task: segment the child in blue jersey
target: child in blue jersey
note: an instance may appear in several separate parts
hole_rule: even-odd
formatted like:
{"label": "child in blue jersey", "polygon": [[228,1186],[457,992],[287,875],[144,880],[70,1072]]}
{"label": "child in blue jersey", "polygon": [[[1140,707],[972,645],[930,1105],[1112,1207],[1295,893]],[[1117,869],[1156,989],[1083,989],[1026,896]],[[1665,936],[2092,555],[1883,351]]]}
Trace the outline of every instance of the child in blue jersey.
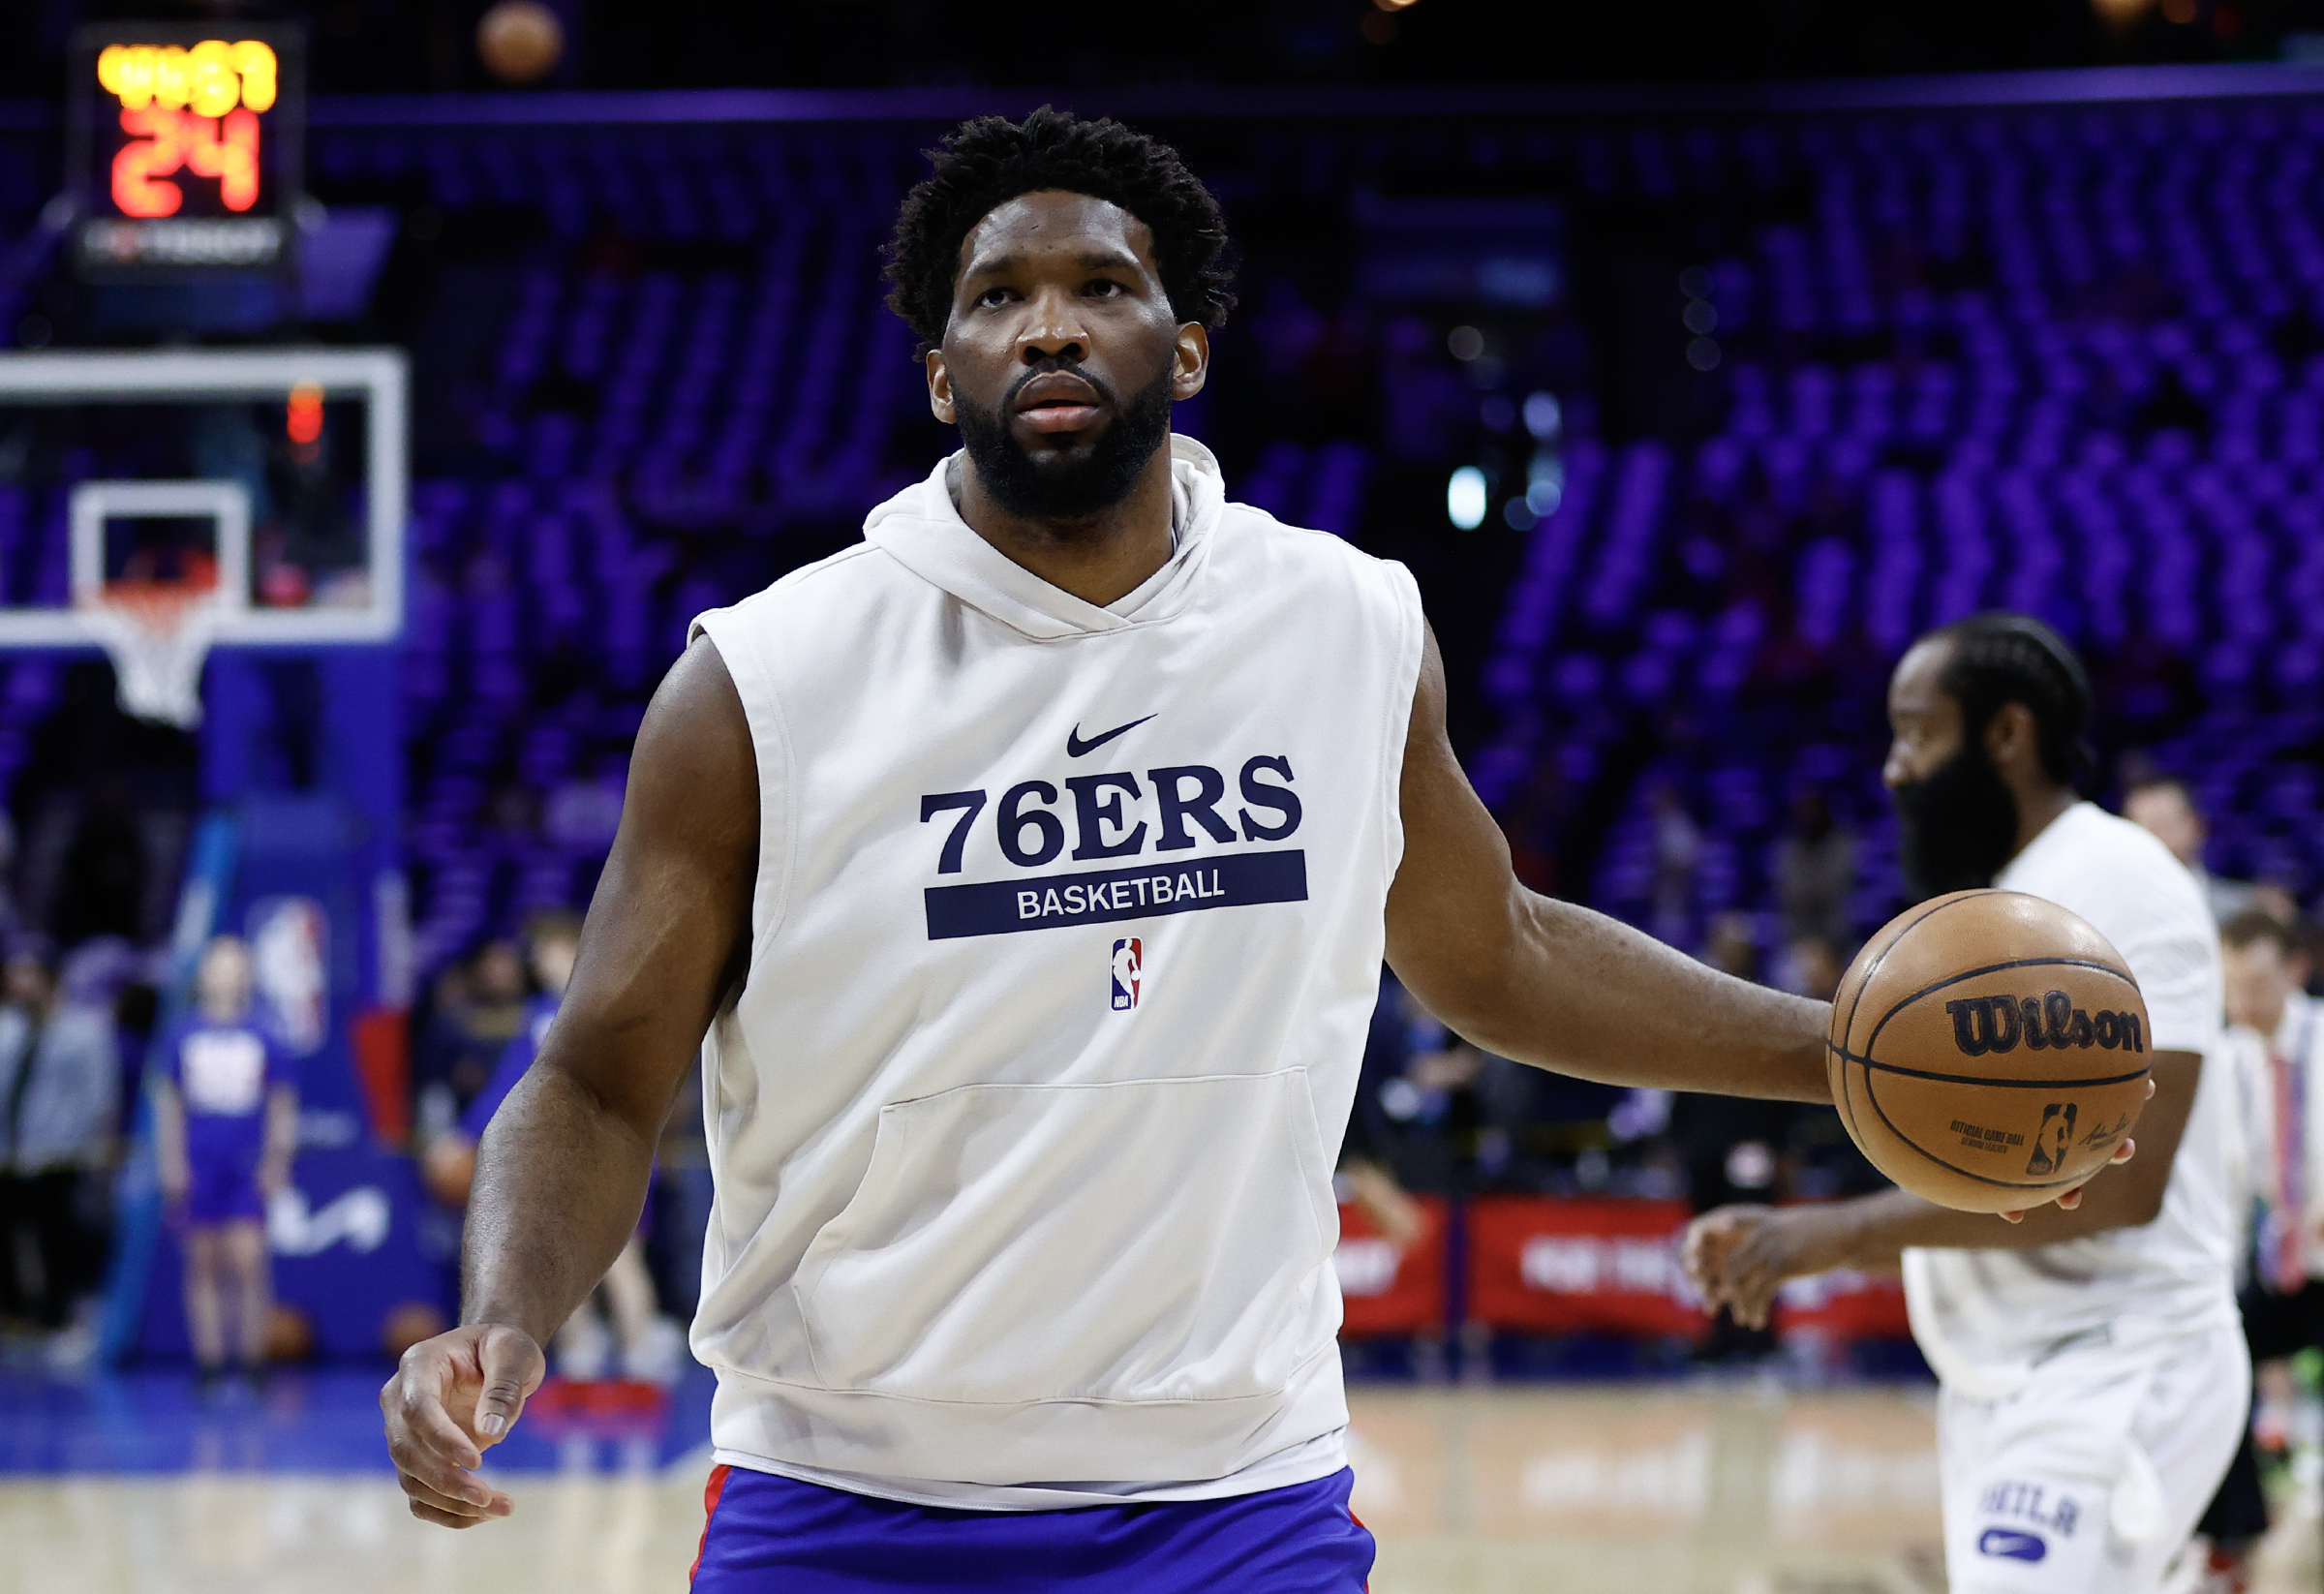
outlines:
{"label": "child in blue jersey", "polygon": [[229,1346],[241,1370],[254,1374],[262,1360],[272,1302],[265,1222],[266,1199],[288,1181],[296,1138],[297,1099],[291,1061],[253,1011],[251,955],[238,936],[219,936],[206,947],[197,977],[196,1009],[158,1037],[154,1049],[157,1159],[163,1191],[183,1233],[186,1308],[196,1360],[205,1383],[224,1371]]}

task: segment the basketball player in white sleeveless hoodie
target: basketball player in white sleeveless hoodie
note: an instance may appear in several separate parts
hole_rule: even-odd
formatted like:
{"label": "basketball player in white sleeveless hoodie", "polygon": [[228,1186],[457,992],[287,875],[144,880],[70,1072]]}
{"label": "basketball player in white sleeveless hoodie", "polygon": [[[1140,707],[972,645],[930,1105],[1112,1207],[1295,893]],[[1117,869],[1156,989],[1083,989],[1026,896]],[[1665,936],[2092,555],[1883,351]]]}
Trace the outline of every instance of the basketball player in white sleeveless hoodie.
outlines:
{"label": "basketball player in white sleeveless hoodie", "polygon": [[1233,502],[1208,452],[1168,433],[1171,404],[1199,392],[1228,294],[1218,207],[1170,150],[1122,127],[1047,112],[963,127],[903,208],[891,266],[896,305],[925,341],[931,406],[965,447],[870,516],[864,542],[701,620],[642,726],[622,825],[555,1027],[479,1147],[461,1328],[413,1350],[382,1394],[391,1448],[415,1516],[466,1527],[512,1508],[474,1471],[541,1375],[539,1348],[618,1251],[641,1205],[658,1124],[698,1052],[716,1190],[692,1348],[718,1373],[712,1508],[693,1587],[704,1594],[1000,1588],[1096,1594],[1360,1590],[1372,1542],[1349,1515],[1330,1180],[1383,961],[1454,1028],[1502,1054],[1601,1080],[1823,1101],[1823,1006],[1733,981],[1607,919],[1526,893],[1445,741],[1443,675],[1406,571]]}
{"label": "basketball player in white sleeveless hoodie", "polygon": [[2196,880],[2152,834],[2079,798],[2073,787],[2091,703],[2083,666],[2054,631],[2025,617],[1994,614],[1972,618],[1926,637],[1898,664],[1888,698],[1895,738],[1883,775],[1897,797],[1905,873],[1922,896],[1987,883],[2051,900],[2090,921],[2126,960],[2149,1011],[2156,1090],[2138,1125],[2139,1159],[2094,1184],[2078,1210],[2036,1211],[1997,1244],[1994,1230],[1901,1191],[1807,1209],[1727,1209],[1701,1217],[1689,1236],[1689,1264],[1706,1297],[1760,1323],[1783,1280],[1839,1267],[1903,1269],[1913,1334],[1942,1382],[1939,1433],[1946,1557],[1951,1594],[2153,1594],[2185,1548],[2235,1452],[2247,1415],[2250,1371],[2235,1307],[2234,1074],[2223,1054],[2221,959],[2212,919]]}

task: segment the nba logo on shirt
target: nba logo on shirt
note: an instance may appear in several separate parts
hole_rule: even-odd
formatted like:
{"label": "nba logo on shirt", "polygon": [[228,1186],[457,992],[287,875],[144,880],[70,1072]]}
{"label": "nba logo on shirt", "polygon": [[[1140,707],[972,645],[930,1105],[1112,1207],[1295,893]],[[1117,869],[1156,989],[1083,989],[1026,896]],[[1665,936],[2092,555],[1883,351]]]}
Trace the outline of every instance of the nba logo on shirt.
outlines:
{"label": "nba logo on shirt", "polygon": [[1139,1002],[1143,955],[1142,937],[1116,939],[1111,956],[1112,991],[1111,1005],[1114,1011],[1133,1010]]}

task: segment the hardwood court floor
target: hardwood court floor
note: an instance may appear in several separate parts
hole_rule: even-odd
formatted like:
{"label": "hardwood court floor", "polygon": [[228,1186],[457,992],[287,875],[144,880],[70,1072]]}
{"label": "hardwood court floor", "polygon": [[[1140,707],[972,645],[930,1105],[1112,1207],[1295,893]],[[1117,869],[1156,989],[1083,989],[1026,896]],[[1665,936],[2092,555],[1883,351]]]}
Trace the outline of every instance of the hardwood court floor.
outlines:
{"label": "hardwood court floor", "polygon": [[[1788,1395],[1771,1388],[1523,1387],[1355,1391],[1359,1512],[1382,1542],[1375,1594],[1928,1594],[1941,1588],[1929,1399],[1915,1389]],[[0,1594],[665,1594],[682,1589],[699,1530],[704,1456],[618,1476],[522,1474],[505,1480],[520,1504],[512,1519],[457,1535],[412,1522],[384,1477],[215,1473],[0,1479]],[[2259,1587],[2268,1594],[2315,1586],[2318,1575],[2312,1509],[2280,1530]]]}

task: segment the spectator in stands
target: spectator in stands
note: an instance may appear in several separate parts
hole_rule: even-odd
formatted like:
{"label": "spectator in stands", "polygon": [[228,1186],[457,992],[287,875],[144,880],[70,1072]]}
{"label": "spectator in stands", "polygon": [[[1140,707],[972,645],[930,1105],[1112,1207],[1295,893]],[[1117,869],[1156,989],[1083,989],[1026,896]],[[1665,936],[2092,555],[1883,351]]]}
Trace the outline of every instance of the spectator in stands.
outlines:
{"label": "spectator in stands", "polygon": [[1837,991],[1846,968],[1833,942],[1821,936],[1811,935],[1796,939],[1787,947],[1778,978],[1774,982],[1783,989],[1821,1001],[1829,1001]]}
{"label": "spectator in stands", "polygon": [[2302,991],[2309,972],[2300,936],[2270,914],[2251,909],[2223,928],[2225,989],[2231,1034],[2253,1109],[2252,1175],[2264,1211],[2257,1242],[2254,1286],[2245,1304],[2255,1366],[2260,1367],[2260,1430],[2281,1445],[2290,1405],[2290,1376],[2284,1358],[2309,1345],[2324,1346],[2324,1004]]}
{"label": "spectator in stands", "polygon": [[2206,819],[2186,783],[2173,776],[2156,774],[2138,781],[2125,793],[2123,814],[2155,835],[2194,874],[2217,921],[2223,925],[2253,905],[2257,888],[2248,882],[2217,878],[2209,874],[2203,858],[2209,833]]}
{"label": "spectator in stands", "polygon": [[1367,1030],[1357,1090],[1343,1143],[1341,1158],[1360,1157],[1386,1163],[1393,1160],[1395,1123],[1383,1099],[1391,1085],[1403,1077],[1414,1053],[1413,1026],[1406,1008],[1411,999],[1393,974],[1384,965],[1374,1009]]}
{"label": "spectator in stands", "polygon": [[2324,1346],[2324,1106],[2317,1087],[2324,1082],[2324,1005],[2300,990],[2309,972],[2301,935],[2266,911],[2248,909],[2226,923],[2221,933],[2230,1050],[2247,1129],[2249,1180],[2263,1213],[2253,1254],[2252,1276],[2240,1304],[2255,1375],[2253,1424],[2200,1524],[2217,1585],[2239,1587],[2250,1551],[2270,1526],[2256,1452],[2286,1453],[2295,1390],[2289,1358],[2311,1346]]}
{"label": "spectator in stands", "polygon": [[434,1009],[417,1046],[413,1068],[418,1093],[417,1120],[423,1144],[454,1123],[485,1087],[510,1041],[520,1031],[531,996],[525,961],[514,943],[499,938],[486,943],[454,977],[438,981]]}
{"label": "spectator in stands", "polygon": [[204,1387],[213,1387],[223,1375],[229,1352],[244,1377],[255,1378],[263,1361],[273,1303],[265,1222],[266,1202],[289,1181],[297,1137],[297,1093],[293,1062],[254,1010],[252,957],[239,937],[218,936],[205,948],[196,980],[196,1011],[161,1036],[154,1053],[155,1145],[160,1183],[184,1239],[186,1308],[197,1364]]}
{"label": "spectator in stands", "polygon": [[1850,940],[1850,907],[1857,880],[1857,839],[1851,831],[1837,822],[1822,792],[1806,788],[1793,799],[1788,834],[1777,843],[1772,864],[1783,936],[1788,945],[1816,939],[1831,950],[1847,946]]}
{"label": "spectator in stands", "polygon": [[[1867,1193],[1886,1186],[1854,1146],[1834,1108],[1798,1106],[1789,1109],[1779,1145],[1779,1184],[1783,1195],[1822,1197]],[[1817,1000],[1831,1000],[1846,971],[1842,955],[1830,941],[1812,935],[1787,946],[1777,985]],[[1761,1127],[1772,1132],[1771,1120]]]}
{"label": "spectator in stands", "polygon": [[[6,967],[6,1006],[0,1008],[0,1319],[16,1319],[46,1332],[65,1330],[76,1303],[94,1290],[101,1272],[105,1243],[87,1215],[103,1209],[103,1178],[112,1159],[121,1089],[112,1026],[104,1010],[59,1002],[54,970],[42,955],[27,950],[13,957]],[[56,1361],[77,1362],[86,1346],[60,1340],[50,1347]]]}
{"label": "spectator in stands", "polygon": [[1357,1093],[1341,1148],[1338,1174],[1346,1185],[1346,1195],[1363,1209],[1382,1236],[1402,1251],[1419,1242],[1427,1229],[1424,1211],[1404,1189],[1394,1168],[1394,1126],[1381,1097],[1389,1083],[1403,1079],[1412,1058],[1412,1026],[1404,1010],[1406,995],[1392,973],[1384,967],[1372,1021],[1367,1033]]}
{"label": "spectator in stands", "polygon": [[1668,944],[1685,945],[1690,942],[1689,930],[1702,850],[1702,834],[1674,784],[1667,780],[1657,780],[1648,793],[1656,866],[1651,932]]}
{"label": "spectator in stands", "polygon": [[1752,915],[1739,911],[1728,911],[1721,914],[1713,921],[1701,960],[1721,971],[1739,979],[1758,980],[1759,955],[1757,927]]}
{"label": "spectator in stands", "polygon": [[536,993],[524,1006],[514,1033],[506,1039],[483,1087],[465,1104],[457,1123],[428,1136],[422,1158],[423,1178],[431,1193],[455,1211],[466,1207],[474,1175],[476,1147],[494,1113],[529,1067],[554,1017],[578,955],[580,920],[567,910],[535,912],[525,928],[525,961]]}

